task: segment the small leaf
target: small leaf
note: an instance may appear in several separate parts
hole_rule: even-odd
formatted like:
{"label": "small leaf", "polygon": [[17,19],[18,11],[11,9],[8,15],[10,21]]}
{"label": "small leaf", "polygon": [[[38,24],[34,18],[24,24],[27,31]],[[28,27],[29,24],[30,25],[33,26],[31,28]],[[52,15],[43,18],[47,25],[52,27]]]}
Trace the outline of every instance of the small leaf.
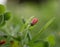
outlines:
{"label": "small leaf", "polygon": [[4,20],[9,20],[11,15],[11,13],[10,12],[6,12],[4,15]]}
{"label": "small leaf", "polygon": [[32,47],[49,47],[49,43],[47,41],[41,40],[37,40],[35,41],[28,46]]}
{"label": "small leaf", "polygon": [[0,26],[1,26],[5,25],[4,16],[2,15],[0,15]]}
{"label": "small leaf", "polygon": [[5,21],[0,25],[1,27],[5,25],[6,22]]}
{"label": "small leaf", "polygon": [[18,37],[10,36],[17,41],[21,41],[21,37],[19,35]]}
{"label": "small leaf", "polygon": [[30,32],[28,32],[27,35],[29,42],[32,38]]}
{"label": "small leaf", "polygon": [[22,21],[24,25],[26,21],[23,17],[22,20]]}
{"label": "small leaf", "polygon": [[5,6],[0,4],[0,14],[3,14],[5,11]]}
{"label": "small leaf", "polygon": [[55,39],[54,35],[50,35],[47,37],[47,41],[51,44],[49,45],[53,46],[55,45]]}

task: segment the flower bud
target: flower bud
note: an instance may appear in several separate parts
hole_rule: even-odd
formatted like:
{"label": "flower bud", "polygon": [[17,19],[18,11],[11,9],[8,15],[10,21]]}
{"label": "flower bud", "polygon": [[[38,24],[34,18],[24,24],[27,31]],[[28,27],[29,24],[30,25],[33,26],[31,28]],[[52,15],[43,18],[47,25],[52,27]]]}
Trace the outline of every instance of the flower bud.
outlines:
{"label": "flower bud", "polygon": [[0,43],[0,45],[2,45],[6,43],[6,41],[5,40],[1,40]]}
{"label": "flower bud", "polygon": [[31,26],[35,25],[38,21],[38,19],[37,18],[33,18],[31,22]]}

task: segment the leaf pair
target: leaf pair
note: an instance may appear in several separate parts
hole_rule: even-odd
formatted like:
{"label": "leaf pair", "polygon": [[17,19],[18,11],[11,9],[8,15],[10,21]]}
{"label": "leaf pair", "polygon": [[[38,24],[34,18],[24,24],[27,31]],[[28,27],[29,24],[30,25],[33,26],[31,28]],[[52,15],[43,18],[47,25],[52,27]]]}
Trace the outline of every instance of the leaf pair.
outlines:
{"label": "leaf pair", "polygon": [[11,13],[10,12],[6,12],[6,7],[5,6],[0,4],[0,26],[1,26],[5,25],[5,21],[9,20],[11,15]]}

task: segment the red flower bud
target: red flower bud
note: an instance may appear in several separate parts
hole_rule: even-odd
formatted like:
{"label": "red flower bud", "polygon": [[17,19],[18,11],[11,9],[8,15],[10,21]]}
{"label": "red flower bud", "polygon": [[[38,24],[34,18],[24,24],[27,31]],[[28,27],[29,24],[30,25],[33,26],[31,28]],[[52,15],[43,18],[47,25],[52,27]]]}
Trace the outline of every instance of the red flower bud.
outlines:
{"label": "red flower bud", "polygon": [[33,18],[31,24],[31,26],[35,25],[38,21],[38,19],[37,18]]}
{"label": "red flower bud", "polygon": [[0,43],[0,45],[2,45],[6,43],[6,41],[5,40],[1,40]]}

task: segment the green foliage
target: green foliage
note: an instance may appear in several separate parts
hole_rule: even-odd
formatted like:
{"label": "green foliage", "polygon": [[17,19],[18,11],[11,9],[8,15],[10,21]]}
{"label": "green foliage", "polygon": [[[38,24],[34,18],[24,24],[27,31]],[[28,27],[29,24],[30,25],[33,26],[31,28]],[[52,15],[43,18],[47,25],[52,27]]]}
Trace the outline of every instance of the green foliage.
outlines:
{"label": "green foliage", "polygon": [[6,13],[5,12],[6,9],[5,6],[0,4],[0,14]]}
{"label": "green foliage", "polygon": [[41,27],[41,29],[37,34],[32,40],[33,41],[40,37],[40,34],[46,30],[51,24],[55,19],[55,17],[54,17],[44,25],[42,29]]}
{"label": "green foliage", "polygon": [[31,43],[30,47],[49,47],[49,43],[47,41],[41,40],[36,40],[38,41],[34,41],[34,43]]}
{"label": "green foliage", "polygon": [[[1,15],[0,15],[0,25],[5,25],[3,28],[1,28],[2,32],[5,33],[3,34],[1,39],[3,39],[3,38],[7,40],[7,44],[9,44],[9,47],[49,47],[49,45],[54,45],[55,42],[53,40],[54,40],[54,37],[51,36],[47,36],[48,39],[47,39],[47,41],[44,40],[44,39],[41,40],[41,39],[39,39],[41,33],[43,33],[52,23],[55,20],[55,17],[54,17],[48,21],[40,30],[40,31],[38,31],[38,33],[37,32],[33,38],[30,30],[32,29],[33,26],[31,26],[31,21],[32,21],[32,19],[34,19],[34,16],[31,17],[24,22],[24,24],[22,18],[20,18],[19,16],[11,16],[11,13],[10,12],[5,12],[4,6],[3,5],[0,5],[1,11],[0,13]],[[6,34],[7,35],[7,38],[4,38],[3,35]],[[10,40],[14,40],[14,43],[12,43],[11,45]],[[12,17],[11,21],[8,20]],[[1,47],[3,46],[3,47],[6,46],[6,44],[4,46],[3,45]],[[33,20],[34,22],[35,20]],[[2,27],[2,26],[0,26],[0,27]],[[5,23],[7,23],[5,24]],[[53,42],[52,42],[53,41]]]}
{"label": "green foliage", "polygon": [[53,46],[55,46],[55,42],[56,44],[55,40],[55,36],[54,35],[50,35],[47,37],[47,41],[50,43],[50,47]]}
{"label": "green foliage", "polygon": [[6,12],[5,6],[0,4],[0,27],[4,25],[5,25],[6,21],[10,19],[11,13],[10,12]]}
{"label": "green foliage", "polygon": [[10,12],[6,12],[4,15],[4,19],[5,21],[10,19],[11,13]]}

